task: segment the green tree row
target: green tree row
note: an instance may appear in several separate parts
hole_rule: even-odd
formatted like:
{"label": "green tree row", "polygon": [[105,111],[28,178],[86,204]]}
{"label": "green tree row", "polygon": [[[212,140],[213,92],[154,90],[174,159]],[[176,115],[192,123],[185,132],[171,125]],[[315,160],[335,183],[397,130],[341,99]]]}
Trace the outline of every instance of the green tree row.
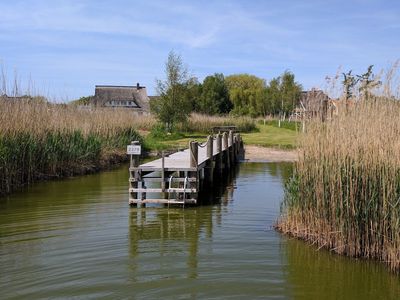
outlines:
{"label": "green tree row", "polygon": [[253,117],[288,112],[292,111],[299,101],[302,86],[295,81],[295,75],[287,70],[281,76],[272,79],[267,85],[266,80],[250,74],[237,74],[228,76],[218,73],[208,76],[201,83],[194,77],[190,75],[180,55],[170,51],[165,67],[166,79],[157,81],[157,92],[160,96],[151,102],[151,109],[170,130],[175,122],[183,122],[192,111],[211,115],[220,114],[249,115]]}

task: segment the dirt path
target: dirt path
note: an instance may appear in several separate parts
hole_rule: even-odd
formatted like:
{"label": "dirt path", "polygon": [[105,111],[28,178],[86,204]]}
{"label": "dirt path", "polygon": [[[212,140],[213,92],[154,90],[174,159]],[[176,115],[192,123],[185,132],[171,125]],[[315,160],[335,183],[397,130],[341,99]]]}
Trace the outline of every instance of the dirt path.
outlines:
{"label": "dirt path", "polygon": [[292,162],[298,160],[298,154],[297,150],[282,150],[273,148],[259,147],[261,146],[245,145],[245,152],[246,150],[245,156],[246,160],[252,162]]}

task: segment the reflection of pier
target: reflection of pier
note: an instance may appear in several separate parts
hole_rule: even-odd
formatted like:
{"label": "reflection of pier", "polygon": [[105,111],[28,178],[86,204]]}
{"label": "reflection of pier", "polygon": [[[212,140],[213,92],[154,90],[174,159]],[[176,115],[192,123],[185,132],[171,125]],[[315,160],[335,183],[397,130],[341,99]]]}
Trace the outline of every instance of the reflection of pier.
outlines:
{"label": "reflection of pier", "polygon": [[144,205],[148,203],[175,204],[196,204],[198,200],[198,194],[212,186],[214,182],[214,178],[218,179],[233,168],[238,160],[243,157],[244,153],[243,142],[239,134],[231,131],[213,136],[209,136],[207,142],[202,144],[195,141],[189,142],[189,149],[177,152],[165,157],[141,165],[137,165],[137,161],[133,160],[133,164],[130,168],[130,186],[129,191],[130,195],[129,204],[134,206],[138,205]]}
{"label": "reflection of pier", "polygon": [[[232,199],[234,188],[233,180],[239,168],[234,168],[233,172],[229,172],[219,184],[215,184],[213,188],[207,193],[202,193],[201,197],[208,205],[204,205],[198,208],[184,209],[162,209],[157,207],[144,209],[130,209],[130,227],[129,231],[130,239],[130,252],[132,257],[137,259],[134,268],[135,276],[141,276],[141,267],[139,262],[147,257],[149,253],[153,253],[157,257],[163,258],[165,257],[184,256],[188,272],[186,278],[197,278],[197,269],[199,242],[202,238],[207,239],[212,239],[214,226],[220,226],[222,222],[222,216],[226,210],[226,207]],[[166,274],[171,270],[165,270]],[[167,269],[168,264],[164,265]],[[218,205],[211,204],[221,203]]]}

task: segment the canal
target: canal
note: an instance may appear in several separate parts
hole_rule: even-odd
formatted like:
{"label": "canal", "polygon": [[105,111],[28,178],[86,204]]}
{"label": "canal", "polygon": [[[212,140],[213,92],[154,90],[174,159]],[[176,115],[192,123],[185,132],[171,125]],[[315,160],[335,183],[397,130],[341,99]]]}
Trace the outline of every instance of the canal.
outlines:
{"label": "canal", "polygon": [[51,182],[40,183],[24,191],[0,199],[0,299],[87,298],[115,299],[124,298],[147,299],[329,299],[400,299],[400,278],[389,273],[382,264],[345,258],[283,236],[273,230],[273,226],[278,216],[283,193],[283,180],[291,175],[291,165],[280,163],[244,163],[239,166],[236,176],[230,182],[225,190],[208,205],[188,208],[171,208],[149,207],[145,209],[130,208],[127,203],[128,197],[127,166],[98,174]]}

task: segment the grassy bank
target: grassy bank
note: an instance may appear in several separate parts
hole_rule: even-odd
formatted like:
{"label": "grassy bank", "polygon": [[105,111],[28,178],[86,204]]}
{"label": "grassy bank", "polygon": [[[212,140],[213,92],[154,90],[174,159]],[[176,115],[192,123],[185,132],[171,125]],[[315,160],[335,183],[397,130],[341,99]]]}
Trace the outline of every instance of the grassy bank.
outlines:
{"label": "grassy bank", "polygon": [[280,231],[305,240],[340,254],[356,257],[376,259],[387,263],[392,270],[400,271],[400,146],[399,142],[400,124],[398,117],[400,113],[399,102],[378,98],[377,99],[359,100],[349,112],[341,114],[331,122],[323,123],[315,122],[308,125],[307,131],[302,137],[300,143],[301,154],[291,181],[287,184],[281,218],[276,226]]}
{"label": "grassy bank", "polygon": [[[253,130],[249,132],[241,132],[245,145],[253,145],[263,147],[268,147],[282,149],[296,149],[298,133],[294,130],[283,128],[279,128],[278,126],[257,124]],[[174,133],[170,135],[166,135],[163,131],[162,135],[150,133],[145,137],[145,144],[147,149],[156,150],[179,149],[188,147],[189,141],[196,140],[203,143],[207,138],[209,131],[204,132],[186,132]]]}
{"label": "grassy bank", "polygon": [[259,130],[249,133],[243,133],[242,135],[245,145],[254,145],[258,146],[285,149],[292,149],[296,148],[297,139],[298,133],[293,129],[284,128],[280,128],[275,124],[271,123],[267,125],[257,124],[257,129]]}
{"label": "grassy bank", "polygon": [[0,106],[0,194],[7,194],[22,186],[40,179],[68,176],[90,172],[108,165],[113,162],[126,159],[124,148],[133,140],[142,139],[135,129],[142,129],[151,126],[152,121],[145,118],[136,119],[133,115],[122,111],[87,111],[61,105],[54,105],[43,102],[29,101],[6,101],[2,100]]}
{"label": "grassy bank", "polygon": [[193,113],[185,124],[178,124],[175,128],[174,132],[167,134],[165,130],[161,124],[153,126],[151,130],[145,134],[145,145],[148,150],[159,150],[188,148],[188,141],[197,140],[201,142],[205,141],[208,135],[212,134],[214,127],[233,125],[237,127],[240,132],[257,132],[258,128],[254,119],[247,117],[215,116],[210,116]]}
{"label": "grassy bank", "polygon": [[187,147],[188,141],[195,139],[201,140],[207,136],[214,126],[235,125],[242,131],[250,131],[255,129],[255,121],[249,118],[216,117],[193,114],[186,124],[177,126],[176,131],[170,134],[165,133],[153,116],[136,116],[130,110],[120,109],[97,109],[93,110],[79,109],[73,105],[57,105],[35,100],[0,100],[0,195],[7,194],[23,186],[41,179],[56,178],[91,172],[105,167],[118,161],[126,160],[125,147],[133,140],[140,140],[144,146],[145,150],[154,150],[173,149]]}

